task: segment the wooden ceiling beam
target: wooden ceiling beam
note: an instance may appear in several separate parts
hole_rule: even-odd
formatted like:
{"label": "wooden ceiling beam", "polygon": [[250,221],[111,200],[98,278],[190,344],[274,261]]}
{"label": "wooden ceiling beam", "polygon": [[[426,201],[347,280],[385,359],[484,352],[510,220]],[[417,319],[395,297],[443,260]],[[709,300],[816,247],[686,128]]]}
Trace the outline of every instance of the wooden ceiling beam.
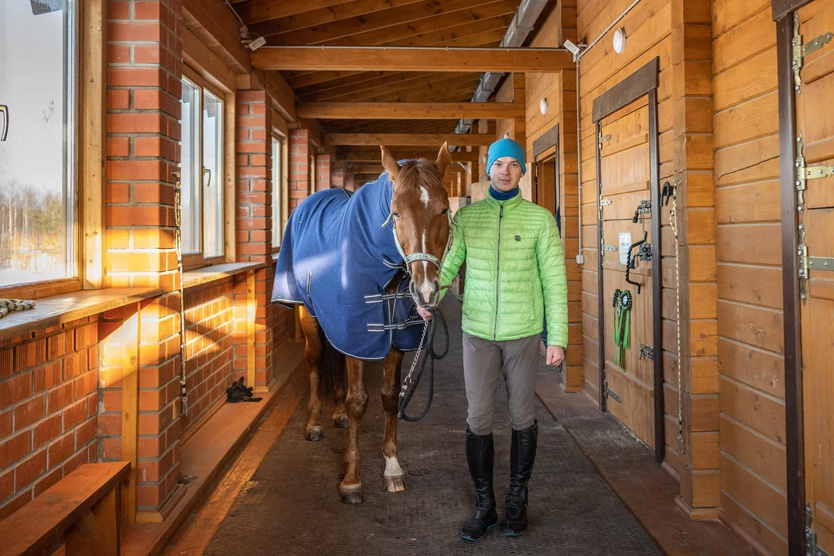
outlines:
{"label": "wooden ceiling beam", "polygon": [[[422,83],[434,76],[450,74],[436,74],[428,72],[404,72],[400,73],[383,73],[382,75],[363,80],[355,79],[348,83],[349,79],[340,81],[341,85],[330,88],[322,88],[310,87],[314,92],[305,94],[299,91],[300,100],[310,102],[333,100],[359,93],[371,91],[388,92],[395,90],[399,87],[413,87],[415,81]],[[348,100],[360,100],[352,98]]]}
{"label": "wooden ceiling beam", "polygon": [[470,102],[448,103],[401,103],[347,102],[328,102],[310,103],[302,102],[297,104],[297,113],[300,118],[321,119],[450,119],[470,118],[475,119],[492,119],[525,118],[524,102],[514,102],[500,103],[494,102],[474,103]]}
{"label": "wooden ceiling beam", "polygon": [[385,46],[436,46],[448,41],[481,33],[499,28],[504,33],[512,20],[514,14],[505,14],[497,17],[467,22],[460,25],[438,27],[432,30],[385,43]]}
{"label": "wooden ceiling beam", "polygon": [[[372,175],[374,174],[379,175],[385,170],[380,162],[379,164],[359,165],[354,165],[348,169],[355,174],[367,174]],[[456,164],[448,165],[447,171],[458,173],[466,172],[466,168]]]}
{"label": "wooden ceiling beam", "polygon": [[380,100],[380,96],[400,93],[405,91],[426,90],[432,90],[445,84],[465,82],[474,83],[477,87],[478,77],[471,74],[459,74],[437,73],[431,74],[407,73],[403,75],[419,75],[417,79],[403,79],[353,92],[319,100],[346,102]]}
{"label": "wooden ceiling beam", "polygon": [[[197,40],[207,47],[237,75],[236,79],[251,79],[258,82],[273,99],[273,106],[287,121],[295,121],[295,93],[278,72],[252,72],[249,57],[250,51],[241,45],[238,25],[228,8],[221,0],[183,0],[183,24],[192,34],[184,38],[185,47],[190,45],[190,52],[200,56],[200,50]],[[210,56],[206,54],[202,57],[208,62]],[[196,64],[200,66],[200,60],[194,60]]]}
{"label": "wooden ceiling beam", "polygon": [[448,10],[427,13],[425,17],[409,19],[405,17],[400,21],[389,20],[377,28],[364,24],[356,28],[355,32],[348,34],[346,29],[338,28],[339,36],[326,40],[316,40],[314,35],[303,36],[307,30],[289,35],[281,35],[274,37],[269,41],[269,45],[306,45],[341,46],[381,46],[395,41],[444,28],[456,26],[475,21],[482,21],[503,15],[514,14],[517,7],[517,0],[498,0],[483,4],[483,0],[454,0],[461,3],[454,6],[452,0],[447,0]]}
{"label": "wooden ceiling beam", "polygon": [[254,23],[276,19],[285,18],[316,10],[326,10],[341,4],[347,4],[354,3],[350,0],[232,0],[237,3],[235,9],[242,19],[250,25]]}
{"label": "wooden ceiling beam", "polygon": [[[337,151],[336,156],[337,159],[345,162],[360,163],[381,162],[381,154],[378,147],[372,150],[365,150]],[[433,160],[437,157],[437,150],[406,150],[400,149],[391,151],[392,156],[397,160],[422,158]],[[478,152],[455,151],[450,153],[453,162],[475,162],[478,158]]]}
{"label": "wooden ceiling beam", "polygon": [[363,47],[264,47],[251,53],[251,63],[256,69],[273,70],[327,70],[382,71],[483,72],[489,71],[508,72],[527,72],[546,73],[575,68],[571,55],[567,51],[554,49],[506,48],[449,48],[417,47],[411,48]]}
{"label": "wooden ceiling beam", "polygon": [[[494,46],[499,45],[515,13],[511,12],[502,16],[489,19],[470,21],[462,25],[450,25],[449,17],[442,20],[440,26],[434,25],[430,27],[430,32],[421,32],[416,34],[410,29],[405,36],[398,39],[378,44],[378,46],[467,46],[471,47]],[[362,75],[362,72],[329,71],[300,71],[288,72],[287,79],[290,84],[300,94],[299,88],[310,87],[331,81]],[[486,8],[480,12],[485,17],[489,17],[491,10]],[[379,74],[383,72],[373,72]]]}
{"label": "wooden ceiling beam", "polygon": [[[462,100],[452,96],[465,88],[470,98],[466,98],[467,102],[471,100],[471,94],[479,84],[478,76],[470,74],[446,79],[433,79],[421,84],[408,87],[401,87],[392,91],[370,94],[361,94],[355,95],[348,101],[383,102],[439,102],[443,103],[456,101],[451,98]],[[450,74],[435,74],[441,76]],[[411,101],[407,99],[416,99]]]}
{"label": "wooden ceiling beam", "polygon": [[489,146],[495,139],[494,135],[468,134],[409,134],[363,133],[350,134],[330,133],[325,136],[325,143],[331,146],[346,146],[350,145],[361,146],[383,145],[388,146],[423,146],[439,148],[444,142],[448,142],[449,146]]}
{"label": "wooden ceiling beam", "polygon": [[183,0],[182,4],[183,16],[183,25],[210,48],[229,65],[236,74],[242,74],[250,72],[249,51],[241,44],[238,23],[222,0]]}
{"label": "wooden ceiling beam", "polygon": [[327,132],[332,133],[340,132],[347,133],[359,132],[364,133],[410,132],[421,133],[452,133],[457,122],[448,120],[341,120],[325,120]]}
{"label": "wooden ceiling beam", "polygon": [[500,28],[469,36],[457,38],[442,42],[437,44],[437,46],[462,47],[490,47],[495,48],[499,47],[506,33],[506,28]]}
{"label": "wooden ceiling beam", "polygon": [[351,21],[359,18],[368,17],[375,12],[386,11],[393,8],[413,3],[420,3],[425,4],[425,0],[356,0],[351,2],[341,3],[327,8],[323,8],[307,11],[290,16],[273,19],[249,25],[250,31],[265,37],[276,34],[293,32],[312,27],[324,26],[339,21]]}

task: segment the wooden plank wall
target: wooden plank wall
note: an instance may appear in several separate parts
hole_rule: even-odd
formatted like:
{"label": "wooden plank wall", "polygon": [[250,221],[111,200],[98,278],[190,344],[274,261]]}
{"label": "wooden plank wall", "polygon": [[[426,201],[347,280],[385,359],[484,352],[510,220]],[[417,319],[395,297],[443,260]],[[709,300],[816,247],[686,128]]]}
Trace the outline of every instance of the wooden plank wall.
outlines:
{"label": "wooden plank wall", "polygon": [[713,9],[714,171],[717,230],[718,340],[720,407],[720,461],[722,481],[720,517],[761,546],[777,554],[787,554],[786,471],[781,253],[778,115],[777,87],[776,32],[768,0],[715,0]]}
{"label": "wooden plank wall", "polygon": [[[559,124],[558,155],[562,233],[568,279],[568,304],[569,334],[566,366],[562,378],[564,388],[568,393],[581,391],[583,377],[582,360],[583,349],[582,334],[582,303],[581,270],[575,261],[578,250],[578,200],[577,187],[575,71],[567,70],[560,73],[526,73],[526,126],[527,136],[526,149],[532,161],[533,142],[555,125]],[[547,14],[543,23],[531,42],[532,47],[560,47],[565,39],[576,41],[576,0],[567,0],[560,3],[560,7]],[[539,106],[542,98],[547,98],[549,109],[545,115],[540,114]]]}
{"label": "wooden plank wall", "polygon": [[[599,398],[597,271],[598,241],[595,155],[596,151],[595,129],[592,119],[593,100],[655,57],[659,57],[658,119],[660,182],[673,179],[675,172],[674,102],[672,95],[672,4],[672,0],[645,0],[634,7],[616,26],[626,28],[627,39],[625,51],[618,55],[612,50],[611,31],[583,56],[580,66],[581,179],[582,241],[585,260],[581,273],[582,340],[583,348],[583,391],[595,404]],[[673,373],[668,370],[674,367],[676,343],[674,339],[675,317],[674,296],[664,291],[663,301],[664,331],[664,376],[668,379],[665,384],[666,452],[667,469],[677,479],[684,469],[684,462],[677,456],[674,448],[677,431],[677,384],[668,382]],[[591,42],[632,3],[627,0],[579,0],[577,4],[577,35],[584,42]],[[664,288],[674,287],[674,263],[668,259],[671,233],[665,216],[662,234],[667,246],[663,248]],[[671,269],[671,281],[667,280]]]}
{"label": "wooden plank wall", "polygon": [[[720,494],[717,335],[716,235],[713,166],[711,0],[672,0],[672,98],[674,110],[673,125],[673,174],[679,184],[677,197],[679,234],[681,368],[679,373],[674,360],[677,351],[675,259],[674,237],[669,222],[672,206],[660,207],[663,225],[663,322],[666,461],[672,466],[676,459],[681,481],[679,504],[694,519],[712,519],[717,518]],[[672,449],[678,436],[678,375],[682,384],[683,455]]]}

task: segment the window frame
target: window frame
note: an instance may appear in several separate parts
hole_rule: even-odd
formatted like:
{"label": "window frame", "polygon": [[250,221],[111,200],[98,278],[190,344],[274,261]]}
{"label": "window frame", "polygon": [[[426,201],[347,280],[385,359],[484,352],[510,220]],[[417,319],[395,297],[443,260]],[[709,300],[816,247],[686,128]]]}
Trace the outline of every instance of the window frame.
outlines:
{"label": "window frame", "polygon": [[106,0],[86,0],[82,2],[66,2],[74,9],[70,23],[73,40],[71,49],[66,52],[66,68],[72,70],[69,87],[73,97],[68,106],[67,117],[73,119],[68,125],[72,132],[65,135],[63,155],[70,170],[65,176],[65,193],[70,201],[66,205],[65,220],[71,216],[72,252],[66,256],[75,265],[71,270],[73,275],[64,278],[0,286],[0,298],[38,299],[88,289],[104,288],[107,233],[105,216],[106,164],[106,65],[105,58]]}
{"label": "window frame", "polygon": [[[270,201],[272,212],[272,234],[271,249],[273,254],[280,251],[281,240],[286,224],[287,207],[285,202],[287,177],[286,171],[288,167],[286,161],[288,153],[287,144],[287,138],[274,127],[271,138],[272,154],[271,174],[272,180],[272,192]],[[276,174],[275,145],[276,141],[279,155],[278,162],[278,183],[276,183]],[[276,204],[277,206],[277,219],[276,216]]]}
{"label": "window frame", "polygon": [[[222,102],[223,117],[220,159],[223,165],[222,182],[219,176],[212,176],[212,180],[218,185],[222,183],[223,191],[222,197],[223,205],[221,212],[224,224],[223,251],[220,255],[209,257],[204,256],[204,216],[203,212],[205,205],[203,201],[204,191],[202,176],[200,183],[199,253],[182,255],[183,271],[187,271],[232,261],[234,257],[233,249],[229,249],[235,236],[234,225],[234,191],[230,191],[230,170],[232,184],[234,180],[234,159],[230,159],[229,147],[230,135],[230,117],[233,126],[234,114],[230,98],[230,93],[208,79],[204,75],[184,63],[180,80],[187,79],[200,88],[199,101],[200,125],[198,143],[200,169],[204,167],[204,137],[203,114],[204,109],[203,98],[206,90]],[[181,159],[180,167],[184,164]],[[232,128],[232,141],[234,137]]]}

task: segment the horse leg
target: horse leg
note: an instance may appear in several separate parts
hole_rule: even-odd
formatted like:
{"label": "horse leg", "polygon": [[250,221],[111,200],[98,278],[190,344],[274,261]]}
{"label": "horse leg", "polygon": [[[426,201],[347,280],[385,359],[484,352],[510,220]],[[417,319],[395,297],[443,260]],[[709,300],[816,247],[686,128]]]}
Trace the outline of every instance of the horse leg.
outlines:
{"label": "horse leg", "polygon": [[385,418],[385,432],[382,449],[385,460],[385,470],[383,475],[385,487],[388,492],[398,492],[406,490],[404,475],[398,461],[397,430],[397,419],[401,368],[404,352],[392,347],[384,361],[384,383],[381,392],[383,407],[386,413]]}
{"label": "horse leg", "polygon": [[320,338],[317,320],[309,314],[305,307],[300,305],[300,322],[306,340],[305,355],[310,371],[310,396],[308,405],[309,417],[305,432],[305,438],[309,441],[320,441],[323,437],[323,431],[319,423],[319,419],[321,411],[321,403],[319,397],[319,374],[322,351],[323,347]]}
{"label": "horse leg", "polygon": [[346,372],[344,366],[345,355],[341,355],[342,359],[342,363],[336,373],[334,384],[335,388],[334,394],[335,406],[332,417],[333,423],[335,427],[344,429],[349,428],[349,420],[346,414],[345,403],[345,388]]}
{"label": "horse leg", "polygon": [[344,457],[347,468],[344,478],[340,485],[340,494],[342,503],[359,503],[364,500],[359,473],[359,453],[358,444],[359,422],[366,412],[368,401],[368,397],[364,382],[363,369],[363,361],[348,356],[346,360],[347,372],[347,385],[346,410],[349,421],[349,444]]}

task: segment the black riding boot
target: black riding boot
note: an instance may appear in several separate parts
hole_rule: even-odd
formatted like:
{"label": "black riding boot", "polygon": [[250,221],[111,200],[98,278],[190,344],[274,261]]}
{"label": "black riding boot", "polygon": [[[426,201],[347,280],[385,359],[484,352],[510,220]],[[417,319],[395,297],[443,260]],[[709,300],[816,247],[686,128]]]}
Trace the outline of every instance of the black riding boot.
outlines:
{"label": "black riding boot", "polygon": [[510,487],[507,497],[504,536],[521,536],[527,528],[527,513],[526,509],[527,501],[528,484],[531,476],[535,457],[537,441],[537,424],[535,423],[530,427],[521,431],[512,431],[511,459],[511,476]]}
{"label": "black riding boot", "polygon": [[470,541],[476,541],[481,539],[488,529],[499,525],[493,488],[493,471],[494,447],[492,434],[481,436],[473,434],[467,426],[465,450],[469,469],[476,490],[476,506],[474,514],[463,526],[461,530],[461,538]]}

